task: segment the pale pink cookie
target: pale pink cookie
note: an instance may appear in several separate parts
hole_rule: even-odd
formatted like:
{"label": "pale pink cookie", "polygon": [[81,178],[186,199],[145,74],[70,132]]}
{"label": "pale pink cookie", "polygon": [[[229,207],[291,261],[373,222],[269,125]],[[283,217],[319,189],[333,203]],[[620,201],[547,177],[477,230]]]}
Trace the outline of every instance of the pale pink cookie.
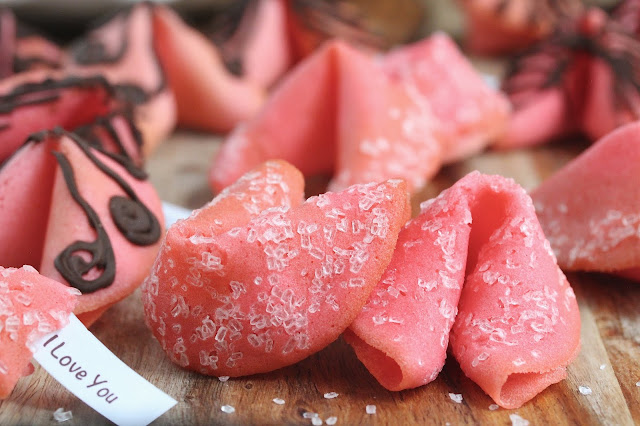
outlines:
{"label": "pale pink cookie", "polygon": [[116,88],[117,92],[136,105],[136,124],[144,136],[145,144],[145,153],[150,153],[173,130],[176,123],[176,111],[175,100],[162,64],[159,59],[156,44],[153,17],[154,6],[149,3],[141,3],[125,9],[116,14],[107,22],[91,31],[83,38],[72,45],[68,59],[63,66],[67,72],[74,75],[104,75]]}
{"label": "pale pink cookie", "polygon": [[163,218],[160,201],[154,189],[146,179],[146,175],[125,152],[109,153],[72,134],[61,130],[36,134],[6,163],[0,172],[0,209],[2,221],[0,236],[5,243],[0,250],[0,264],[7,266],[26,264],[37,265],[44,275],[82,290],[75,313],[88,324],[83,314],[88,313],[91,320],[97,319],[95,313],[127,296],[139,285],[147,274],[159,247],[162,234]]}

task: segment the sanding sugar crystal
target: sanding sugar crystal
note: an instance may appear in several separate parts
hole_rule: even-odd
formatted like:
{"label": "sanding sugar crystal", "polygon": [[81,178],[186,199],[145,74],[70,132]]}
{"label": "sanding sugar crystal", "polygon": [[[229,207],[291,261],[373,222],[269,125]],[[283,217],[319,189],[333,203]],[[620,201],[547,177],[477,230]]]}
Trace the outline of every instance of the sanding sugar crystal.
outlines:
{"label": "sanding sugar crystal", "polygon": [[606,364],[601,364],[599,368],[601,369],[599,370],[604,370],[606,368]]}
{"label": "sanding sugar crystal", "polygon": [[61,407],[60,406],[53,414],[54,419],[58,422],[64,422],[72,419],[73,417],[72,412],[70,411],[63,411],[65,410]]}
{"label": "sanding sugar crystal", "polygon": [[222,376],[218,377],[218,379],[220,382],[227,382],[229,380],[230,376]]}
{"label": "sanding sugar crystal", "polygon": [[498,410],[499,406],[496,404],[492,404],[488,407],[490,411],[493,411]]}
{"label": "sanding sugar crystal", "polygon": [[367,405],[366,408],[366,413],[370,415],[372,415],[376,414],[377,407],[375,406],[377,405]]}
{"label": "sanding sugar crystal", "polygon": [[302,416],[306,419],[310,419],[318,417],[319,415],[318,413],[310,412],[304,412]]}
{"label": "sanding sugar crystal", "polygon": [[336,416],[330,416],[332,417],[328,417],[325,421],[326,424],[331,426],[336,424],[338,419]]}
{"label": "sanding sugar crystal", "polygon": [[640,381],[639,381],[637,382],[636,383],[636,387],[640,387]]}
{"label": "sanding sugar crystal", "polygon": [[463,400],[463,398],[462,394],[449,393],[449,398],[453,401],[460,404]]}
{"label": "sanding sugar crystal", "polygon": [[223,411],[225,413],[230,414],[235,412],[235,408],[232,406],[228,405],[225,405],[221,406],[221,411]]}
{"label": "sanding sugar crystal", "polygon": [[512,423],[512,426],[527,426],[529,425],[529,421],[523,418],[517,414],[510,414],[509,416]]}
{"label": "sanding sugar crystal", "polygon": [[285,400],[280,398],[275,398],[272,400],[275,404],[279,405],[283,405],[285,404]]}
{"label": "sanding sugar crystal", "polygon": [[311,420],[311,424],[315,426],[318,426],[323,425],[323,420],[321,418],[317,417],[313,417]]}
{"label": "sanding sugar crystal", "polygon": [[329,393],[325,393],[324,396],[325,399],[333,399],[339,396],[339,394],[335,392],[327,392]]}
{"label": "sanding sugar crystal", "polygon": [[579,386],[578,391],[583,395],[588,395],[592,394],[592,390],[589,387],[585,386]]}

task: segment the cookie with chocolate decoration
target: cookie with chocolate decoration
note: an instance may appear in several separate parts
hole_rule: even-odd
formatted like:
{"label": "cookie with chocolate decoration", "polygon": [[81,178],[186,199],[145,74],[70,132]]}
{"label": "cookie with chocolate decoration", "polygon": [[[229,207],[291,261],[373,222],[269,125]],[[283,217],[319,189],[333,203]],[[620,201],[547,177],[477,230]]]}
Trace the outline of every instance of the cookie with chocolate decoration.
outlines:
{"label": "cookie with chocolate decoration", "polygon": [[170,89],[165,71],[158,56],[153,21],[153,4],[143,3],[119,11],[100,23],[84,37],[71,46],[67,61],[64,65],[67,72],[74,75],[102,75],[114,86],[117,93],[136,105],[136,124],[144,136],[144,151],[148,153],[173,130],[176,122],[176,109],[174,96]]}
{"label": "cookie with chocolate decoration", "polygon": [[[86,324],[93,322],[106,308],[131,293],[146,276],[160,244],[163,226],[163,218],[160,200],[139,165],[139,160],[130,155],[140,149],[140,135],[125,117],[114,115],[97,124],[95,128],[80,131],[87,139],[59,128],[34,134],[0,169],[0,239],[5,242],[0,249],[0,265],[8,266],[34,265],[46,276],[76,288],[82,292],[75,313]],[[106,139],[103,145],[97,145],[96,141]]]}
{"label": "cookie with chocolate decoration", "polygon": [[0,78],[5,78],[13,74],[35,69],[52,69],[59,68],[64,58],[64,51],[57,45],[33,29],[18,20],[10,9],[1,9],[0,14]]}
{"label": "cookie with chocolate decoration", "polygon": [[99,117],[107,115],[118,109],[126,108],[122,101],[116,97],[115,90],[104,77],[98,76],[76,77],[46,70],[36,70],[14,75],[0,82],[0,162],[6,160],[25,140],[31,133],[59,126],[67,130],[72,130],[80,126],[91,124]]}

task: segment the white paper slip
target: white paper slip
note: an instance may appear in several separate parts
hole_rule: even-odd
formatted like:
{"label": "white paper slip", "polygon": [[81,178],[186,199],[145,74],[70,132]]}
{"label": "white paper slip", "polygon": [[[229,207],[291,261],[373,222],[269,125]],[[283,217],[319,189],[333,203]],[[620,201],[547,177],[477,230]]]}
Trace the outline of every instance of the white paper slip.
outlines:
{"label": "white paper slip", "polygon": [[175,405],[176,401],[144,379],[120,360],[101,343],[72,313],[67,326],[42,338],[36,343],[34,357],[42,367],[66,388],[91,407],[116,424],[130,426],[147,425]]}
{"label": "white paper slip", "polygon": [[192,211],[183,207],[170,203],[162,201],[162,207],[165,218],[165,227],[168,228],[179,219],[185,219],[191,215]]}

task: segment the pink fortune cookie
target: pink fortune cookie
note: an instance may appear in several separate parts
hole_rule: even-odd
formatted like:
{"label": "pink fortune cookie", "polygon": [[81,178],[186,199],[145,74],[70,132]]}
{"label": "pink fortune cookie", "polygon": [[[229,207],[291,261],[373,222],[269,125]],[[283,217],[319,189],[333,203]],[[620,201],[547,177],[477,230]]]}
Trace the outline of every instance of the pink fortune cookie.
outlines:
{"label": "pink fortune cookie", "polygon": [[514,105],[514,113],[508,129],[496,142],[495,147],[514,148],[530,146],[548,142],[571,133],[582,133],[593,142],[618,127],[640,118],[640,92],[634,79],[635,71],[640,65],[636,52],[640,45],[640,39],[617,20],[608,16],[601,9],[591,8],[567,24],[563,29],[534,47],[516,60],[502,85]]}
{"label": "pink fortune cookie", "polygon": [[142,3],[125,9],[72,45],[67,62],[63,65],[67,73],[74,75],[102,75],[115,86],[117,92],[136,105],[136,124],[144,136],[144,145],[145,153],[150,153],[160,141],[166,138],[173,129],[176,122],[176,109],[175,100],[162,64],[159,59],[156,44],[153,17],[154,6],[149,3]]}
{"label": "pink fortune cookie", "polygon": [[611,272],[618,272],[630,278],[640,280],[638,269],[640,265],[640,184],[640,121],[619,128],[601,139],[534,190],[532,195],[541,224],[558,258],[558,262],[563,269]]}
{"label": "pink fortune cookie", "polygon": [[[294,363],[323,348],[337,338],[355,318],[390,260],[399,230],[411,214],[405,185],[402,181],[390,181],[378,184],[357,185],[339,193],[328,193],[313,197],[298,206],[269,208],[259,213],[242,206],[247,200],[234,184],[223,196],[236,198],[235,206],[224,199],[206,208],[218,211],[220,217],[242,212],[247,221],[229,230],[215,227],[199,213],[171,227],[150,276],[143,285],[143,297],[147,322],[169,357],[178,365],[204,374],[238,376],[271,371]],[[294,183],[276,177],[268,190],[280,199],[285,188],[298,187],[302,179],[299,174]],[[249,173],[257,189],[270,181],[259,168]],[[256,210],[268,206],[258,197],[255,202]],[[298,192],[288,202],[300,199]]]}
{"label": "pink fortune cookie", "polygon": [[65,326],[77,300],[78,291],[38,274],[36,270],[28,265],[18,269],[0,267],[0,322],[3,326],[0,330],[0,400],[9,396],[19,378],[29,369],[33,351],[33,345],[42,337]]}
{"label": "pink fortune cookie", "polygon": [[[240,122],[251,118],[263,104],[265,97],[265,87],[251,80],[234,76],[226,69],[219,51],[204,35],[187,25],[177,14],[167,7],[155,6],[153,10],[153,21],[155,33],[155,46],[160,60],[165,69],[168,82],[175,96],[178,122],[181,126],[216,132],[227,132]],[[271,51],[267,49],[261,55],[272,55]]]}
{"label": "pink fortune cookie", "polygon": [[579,0],[566,0],[549,2],[536,0],[459,0],[467,19],[467,30],[465,38],[467,47],[475,53],[495,55],[516,52],[531,45],[552,33],[561,20],[580,12],[583,6]]}
{"label": "pink fortune cookie", "polygon": [[59,126],[67,130],[72,130],[80,126],[93,123],[96,119],[122,107],[122,103],[114,97],[114,88],[101,76],[79,77],[65,77],[61,73],[42,70],[36,70],[18,74],[0,81],[0,162],[6,160],[18,147],[22,145],[31,133]]}
{"label": "pink fortune cookie", "polygon": [[74,311],[86,325],[98,318],[97,313],[125,297],[139,285],[147,274],[159,247],[163,223],[163,217],[159,198],[135,159],[129,154],[139,149],[133,125],[119,116],[114,116],[99,129],[84,134],[102,135],[109,134],[110,140],[104,144],[118,147],[115,153],[95,146],[73,134],[58,130],[36,134],[5,163],[0,171],[0,239],[5,242],[0,248],[0,264],[7,267],[28,264],[37,266],[43,275],[79,289],[83,293]]}
{"label": "pink fortune cookie", "polygon": [[393,259],[364,309],[345,334],[346,340],[354,347],[356,354],[383,386],[391,390],[400,390],[419,386],[434,380],[444,364],[448,342],[463,371],[500,405],[506,408],[517,408],[550,385],[566,378],[566,367],[576,355],[579,348],[580,320],[575,296],[555,261],[537,221],[531,201],[525,191],[511,180],[473,172],[437,197],[422,204],[422,212],[401,231]]}
{"label": "pink fortune cookie", "polygon": [[[297,66],[278,86],[261,111],[254,119],[235,129],[214,160],[210,175],[212,188],[219,190],[230,184],[242,173],[270,158],[283,158],[299,168],[305,176],[334,172],[334,180],[329,187],[334,190],[345,188],[352,184],[395,178],[407,179],[410,191],[416,190],[435,174],[440,166],[443,152],[450,161],[480,149],[505,125],[508,114],[508,102],[498,94],[487,89],[479,77],[471,78],[472,70],[453,42],[441,33],[415,45],[393,52],[385,57],[373,57],[339,41],[329,42]],[[442,91],[426,80],[433,74],[442,75],[446,73],[466,79],[466,84],[450,78],[438,78]],[[451,98],[467,99],[462,105],[453,105]],[[453,139],[460,140],[461,146],[452,146]]]}

